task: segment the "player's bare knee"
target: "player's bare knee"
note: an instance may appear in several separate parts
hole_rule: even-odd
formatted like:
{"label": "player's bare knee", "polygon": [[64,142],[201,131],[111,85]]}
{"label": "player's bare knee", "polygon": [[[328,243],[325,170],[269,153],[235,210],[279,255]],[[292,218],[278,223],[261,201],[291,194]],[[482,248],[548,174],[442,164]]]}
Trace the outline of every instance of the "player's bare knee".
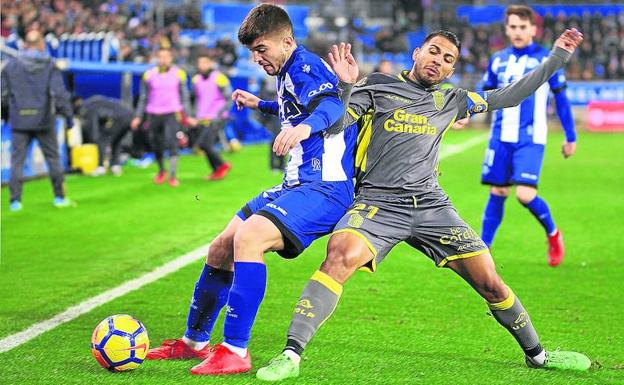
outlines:
{"label": "player's bare knee", "polygon": [[527,186],[518,186],[516,189],[516,197],[520,203],[524,204],[528,204],[529,203],[535,198],[537,194],[537,190],[535,188]]}
{"label": "player's bare knee", "polygon": [[233,238],[233,245],[234,253],[248,253],[254,242],[253,236],[253,232],[249,231],[242,225],[236,232]]}
{"label": "player's bare knee", "polygon": [[362,260],[361,252],[355,248],[349,247],[349,244],[345,242],[334,242],[330,241],[328,245],[328,250],[327,257],[321,266],[321,271],[329,275],[340,283],[344,283],[356,270],[366,262]]}
{"label": "player's bare knee", "polygon": [[481,294],[488,302],[493,303],[501,302],[507,299],[509,293],[507,288],[502,280],[498,274],[494,273],[485,276],[479,284]]}
{"label": "player's bare knee", "polygon": [[490,190],[491,193],[495,195],[500,196],[506,197],[508,196],[510,192],[510,188],[509,187],[493,186],[492,186]]}
{"label": "player's bare knee", "polygon": [[208,254],[206,257],[206,263],[213,267],[220,268],[225,268],[231,264],[233,259],[233,242],[232,237],[219,236],[211,243],[209,247]]}

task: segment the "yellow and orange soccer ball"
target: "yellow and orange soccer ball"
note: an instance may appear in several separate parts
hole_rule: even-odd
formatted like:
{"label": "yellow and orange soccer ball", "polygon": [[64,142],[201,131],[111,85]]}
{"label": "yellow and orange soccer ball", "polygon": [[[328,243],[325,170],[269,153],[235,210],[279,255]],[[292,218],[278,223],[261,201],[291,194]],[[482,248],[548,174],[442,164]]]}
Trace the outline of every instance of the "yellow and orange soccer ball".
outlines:
{"label": "yellow and orange soccer ball", "polygon": [[146,329],[142,323],[136,319],[128,315],[114,315],[105,319],[99,323],[92,334],[91,349],[93,355],[99,364],[104,368],[110,371],[115,372],[131,370],[136,368],[142,363],[146,356],[149,346],[149,338]]}

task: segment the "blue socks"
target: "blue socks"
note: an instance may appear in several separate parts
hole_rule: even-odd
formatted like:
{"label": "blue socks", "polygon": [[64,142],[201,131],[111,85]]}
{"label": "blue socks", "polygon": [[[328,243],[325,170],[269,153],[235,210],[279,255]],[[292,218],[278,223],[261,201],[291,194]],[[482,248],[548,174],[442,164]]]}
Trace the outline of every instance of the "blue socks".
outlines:
{"label": "blue socks", "polygon": [[553,220],[548,206],[545,201],[538,196],[536,196],[532,201],[524,205],[536,218],[542,225],[546,231],[548,235],[552,235],[556,231],[556,227]]}
{"label": "blue socks", "polygon": [[492,243],[497,230],[502,221],[504,209],[504,205],[506,197],[497,195],[490,193],[489,199],[486,206],[483,218],[481,238],[489,248]]}
{"label": "blue socks", "polygon": [[196,284],[191,305],[190,307],[185,335],[188,339],[199,342],[206,342],[210,340],[210,335],[220,311],[224,307],[228,300],[228,296],[233,279],[233,273],[229,271],[214,268],[206,263],[202,272]]}
{"label": "blue socks", "polygon": [[267,278],[266,265],[262,263],[250,262],[235,262],[235,269],[234,280],[229,294],[228,307],[224,327],[224,342],[237,347],[246,348],[250,337],[252,327],[258,310],[264,296]]}

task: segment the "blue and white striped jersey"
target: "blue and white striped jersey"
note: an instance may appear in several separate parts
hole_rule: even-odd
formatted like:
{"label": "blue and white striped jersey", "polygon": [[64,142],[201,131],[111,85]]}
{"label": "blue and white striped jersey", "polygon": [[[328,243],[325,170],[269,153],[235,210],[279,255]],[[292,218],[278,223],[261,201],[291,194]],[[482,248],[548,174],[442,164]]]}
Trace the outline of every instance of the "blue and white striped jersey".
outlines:
{"label": "blue and white striped jersey", "polygon": [[[564,90],[566,86],[564,71],[560,69],[532,95],[523,101],[520,105],[495,111],[492,126],[491,139],[511,143],[525,143],[546,144],[547,138],[547,106],[550,89],[556,93]],[[509,47],[495,53],[490,60],[488,69],[483,78],[483,89],[487,90],[504,87],[520,78],[531,71],[547,58],[549,51],[540,45],[534,43],[521,49]]]}
{"label": "blue and white striped jersey", "polygon": [[[337,89],[338,79],[329,65],[318,56],[308,51],[303,46],[298,46],[284,65],[276,77],[279,108],[279,115],[282,129],[296,126],[310,116],[320,97],[338,97]],[[339,134],[329,135],[323,131],[312,133],[309,138],[301,142],[289,152],[290,158],[287,164],[284,177],[284,183],[287,187],[314,181],[346,181],[352,179],[354,172],[354,151],[356,135],[355,130],[346,130]]]}

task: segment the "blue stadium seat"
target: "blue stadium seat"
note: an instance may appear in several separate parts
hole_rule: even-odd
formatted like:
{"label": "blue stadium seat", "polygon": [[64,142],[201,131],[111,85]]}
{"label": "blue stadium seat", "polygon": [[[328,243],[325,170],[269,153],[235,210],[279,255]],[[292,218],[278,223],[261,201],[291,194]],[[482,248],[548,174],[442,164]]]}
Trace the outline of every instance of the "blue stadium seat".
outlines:
{"label": "blue stadium seat", "polygon": [[417,31],[412,32],[408,32],[406,35],[407,37],[410,49],[412,51],[416,48],[421,46],[426,36],[426,31],[422,28]]}
{"label": "blue stadium seat", "polygon": [[375,47],[375,39],[373,35],[365,34],[357,34],[356,38],[361,41],[364,46],[370,49],[374,49]]}

